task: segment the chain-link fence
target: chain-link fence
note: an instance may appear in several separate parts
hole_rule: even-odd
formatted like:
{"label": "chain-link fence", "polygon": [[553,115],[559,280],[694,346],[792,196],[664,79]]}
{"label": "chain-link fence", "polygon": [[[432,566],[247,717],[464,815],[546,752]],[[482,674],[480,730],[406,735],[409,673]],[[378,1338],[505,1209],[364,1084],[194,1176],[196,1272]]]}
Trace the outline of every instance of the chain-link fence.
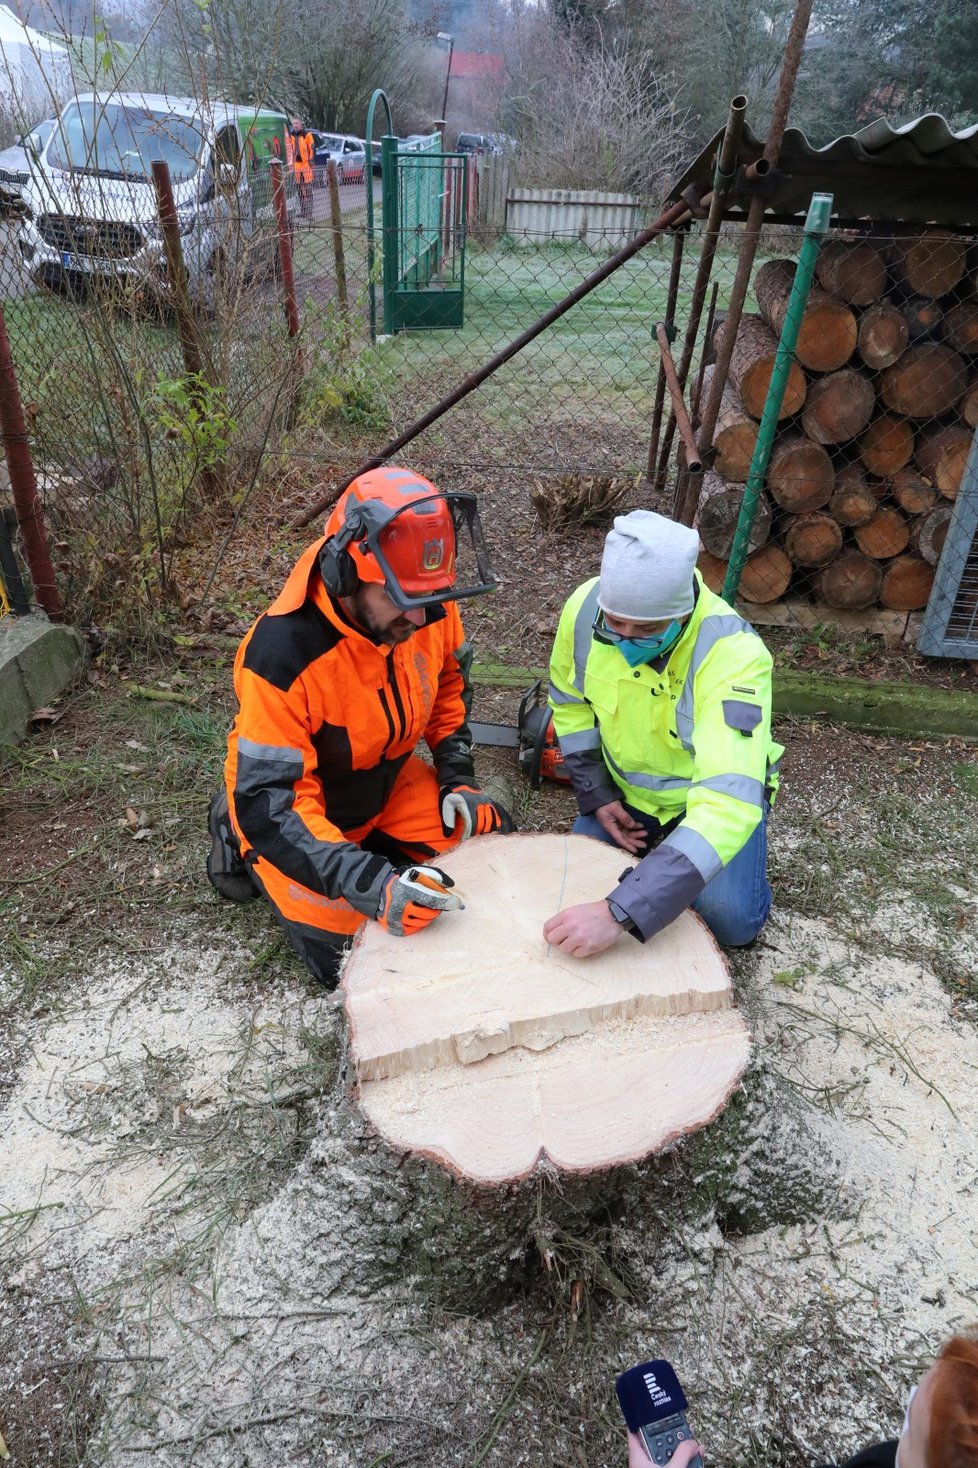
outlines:
{"label": "chain-link fence", "polygon": [[[66,211],[54,221],[9,214],[0,227],[3,304],[66,598],[87,612],[131,593],[123,563],[164,584],[189,526],[246,515],[253,487],[277,483],[296,511],[391,440],[590,275],[650,215],[637,202],[576,197],[528,199],[513,175],[500,180],[470,164],[463,213],[456,199],[425,226],[431,259],[451,261],[451,279],[436,267],[416,283],[439,311],[438,293],[461,290],[461,326],[385,333],[384,262],[403,239],[386,238],[380,181],[369,172],[329,188],[325,170],[288,206],[299,333],[289,338],[276,222],[267,184],[227,190],[219,223],[204,240],[199,219],[183,231],[202,371],[190,379],[163,258],[150,224],[142,231],[156,252],[153,271],[129,236]],[[978,415],[978,321],[970,240],[947,231],[883,235],[869,230],[823,243],[760,499],[739,595],[755,607],[805,602],[840,617],[873,610],[903,617],[926,607],[935,581],[946,586],[965,638],[975,632],[973,525],[955,509]],[[649,503],[647,472],[659,353],[654,326],[667,317],[673,241],[664,236],[637,254],[399,453],[399,457],[444,484],[463,483],[500,500],[514,543],[584,517],[605,524],[613,507]],[[763,234],[696,512],[706,581],[722,586],[789,292],[801,233],[777,228]],[[713,270],[720,341],[741,236],[732,226],[722,239]],[[679,271],[674,322],[682,335],[697,261],[699,225],[692,227]],[[714,341],[697,346],[687,397],[709,393]],[[375,236],[368,238],[368,190],[373,192]]]}

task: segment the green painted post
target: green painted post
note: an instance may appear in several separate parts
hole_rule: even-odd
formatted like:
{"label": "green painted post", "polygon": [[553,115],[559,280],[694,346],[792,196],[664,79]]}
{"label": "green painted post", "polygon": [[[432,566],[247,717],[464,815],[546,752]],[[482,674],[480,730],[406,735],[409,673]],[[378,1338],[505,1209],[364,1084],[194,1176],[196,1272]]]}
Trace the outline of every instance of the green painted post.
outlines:
{"label": "green painted post", "polygon": [[822,240],[829,227],[834,200],[831,194],[816,193],[812,197],[804,228],[804,236],[774,363],[722,591],[723,598],[731,603],[735,600],[745,562],[758,499],[764,482],[789,374]]}
{"label": "green painted post", "polygon": [[398,276],[399,251],[398,204],[399,185],[398,180],[399,155],[397,138],[393,136],[386,136],[381,140],[382,156],[382,208],[381,213],[382,249],[383,313],[383,332],[389,335],[394,331],[393,299]]}

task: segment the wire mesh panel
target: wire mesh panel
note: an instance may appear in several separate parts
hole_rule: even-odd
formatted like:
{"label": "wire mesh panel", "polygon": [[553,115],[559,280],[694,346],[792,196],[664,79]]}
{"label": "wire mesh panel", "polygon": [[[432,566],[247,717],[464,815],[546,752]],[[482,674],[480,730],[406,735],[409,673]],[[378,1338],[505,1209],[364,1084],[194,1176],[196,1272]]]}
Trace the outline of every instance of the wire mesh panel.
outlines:
{"label": "wire mesh panel", "polygon": [[935,583],[921,630],[918,647],[924,654],[978,659],[978,432],[976,432],[936,573]]}

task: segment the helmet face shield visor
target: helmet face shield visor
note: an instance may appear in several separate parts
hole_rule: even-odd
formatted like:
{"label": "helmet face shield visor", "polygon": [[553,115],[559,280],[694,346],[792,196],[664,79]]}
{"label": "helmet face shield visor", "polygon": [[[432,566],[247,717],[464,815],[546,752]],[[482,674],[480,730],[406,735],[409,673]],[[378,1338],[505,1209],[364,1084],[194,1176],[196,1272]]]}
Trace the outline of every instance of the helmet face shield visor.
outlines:
{"label": "helmet face shield visor", "polygon": [[484,594],[496,588],[474,496],[466,493],[438,493],[412,502],[396,511],[376,502],[366,502],[358,508],[366,534],[355,538],[361,550],[372,555],[383,572],[385,591],[400,611],[411,610]]}

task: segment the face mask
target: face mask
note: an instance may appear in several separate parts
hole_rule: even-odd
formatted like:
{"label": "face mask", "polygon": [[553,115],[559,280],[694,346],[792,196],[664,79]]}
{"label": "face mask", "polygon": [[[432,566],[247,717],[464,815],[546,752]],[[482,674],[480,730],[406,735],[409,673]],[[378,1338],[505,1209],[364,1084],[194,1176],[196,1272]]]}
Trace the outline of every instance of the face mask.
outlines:
{"label": "face mask", "polygon": [[662,632],[650,637],[635,639],[627,639],[618,637],[606,628],[602,629],[605,637],[615,645],[631,667],[636,667],[660,657],[671,648],[678,639],[682,629],[682,624],[674,618]]}

